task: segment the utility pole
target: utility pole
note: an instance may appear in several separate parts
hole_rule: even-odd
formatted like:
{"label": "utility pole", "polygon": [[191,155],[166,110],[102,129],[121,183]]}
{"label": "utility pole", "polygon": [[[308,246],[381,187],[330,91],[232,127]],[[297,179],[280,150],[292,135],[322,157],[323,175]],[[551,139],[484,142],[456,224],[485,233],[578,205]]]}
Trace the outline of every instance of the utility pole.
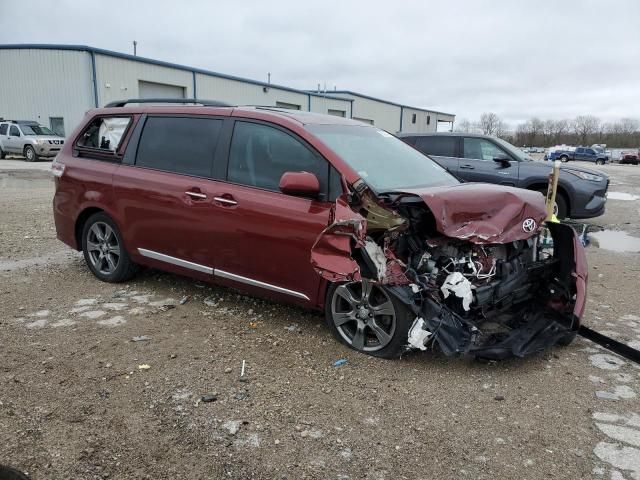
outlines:
{"label": "utility pole", "polygon": [[137,56],[137,42],[135,39],[133,42],[133,52],[134,56]]}

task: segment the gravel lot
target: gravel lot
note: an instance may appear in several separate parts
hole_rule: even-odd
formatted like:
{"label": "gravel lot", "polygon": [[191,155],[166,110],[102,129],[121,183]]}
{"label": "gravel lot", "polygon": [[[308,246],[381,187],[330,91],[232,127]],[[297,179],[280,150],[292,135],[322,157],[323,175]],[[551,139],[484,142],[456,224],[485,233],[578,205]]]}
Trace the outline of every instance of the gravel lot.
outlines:
{"label": "gravel lot", "polygon": [[[284,479],[555,478],[640,479],[640,368],[581,338],[568,348],[556,348],[536,357],[484,364],[469,358],[448,358],[433,352],[408,355],[396,362],[356,354],[334,341],[319,314],[148,269],[125,285],[102,284],[89,273],[80,256],[56,240],[51,213],[53,186],[46,162],[28,164],[18,160],[2,160],[0,170],[0,461],[28,472],[35,479],[153,478],[198,479]],[[603,248],[620,248],[621,241],[603,236],[588,248],[591,280],[585,324],[640,348],[640,254],[620,253]],[[610,191],[629,194],[609,199],[607,213],[589,223],[640,238],[640,167],[610,165],[600,168],[612,176]],[[239,378],[243,360],[246,364],[246,378]],[[345,366],[333,367],[337,359],[347,359]]]}

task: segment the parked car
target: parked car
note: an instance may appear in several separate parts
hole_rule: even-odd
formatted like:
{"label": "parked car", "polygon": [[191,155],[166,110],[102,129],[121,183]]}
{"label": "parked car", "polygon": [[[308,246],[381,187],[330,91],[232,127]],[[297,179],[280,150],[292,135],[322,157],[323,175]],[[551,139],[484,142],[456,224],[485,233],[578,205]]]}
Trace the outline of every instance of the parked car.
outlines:
{"label": "parked car", "polygon": [[[550,166],[541,162],[535,162],[516,147],[503,140],[486,135],[462,133],[431,133],[429,134],[403,134],[400,138],[422,152],[428,155],[453,174],[467,182],[486,182],[523,188],[540,192],[546,195]],[[556,213],[559,218],[590,218],[604,214],[609,179],[606,174],[581,167],[563,166],[561,172],[556,200]]]}
{"label": "parked car", "polygon": [[639,163],[640,157],[639,152],[640,151],[637,150],[633,151],[625,151],[621,152],[621,154],[619,162],[621,164],[629,164],[638,165]]}
{"label": "parked car", "polygon": [[[380,357],[396,357],[405,351],[437,346],[447,354],[467,353],[488,358],[529,355],[557,343],[571,342],[584,312],[587,272],[584,249],[572,228],[557,223],[542,227],[546,216],[543,196],[533,191],[487,184],[463,184],[436,163],[388,133],[367,124],[333,116],[262,107],[139,105],[134,107],[122,102],[88,112],[52,165],[56,187],[53,208],[57,237],[83,254],[88,267],[99,280],[119,283],[132,277],[140,266],[153,267],[324,311],[329,327],[337,339],[355,350]],[[539,239],[543,232],[550,233],[554,247]],[[110,139],[101,140],[101,131],[110,131]]]}
{"label": "parked car", "polygon": [[64,142],[64,138],[57,135],[48,128],[32,121],[2,121],[0,124],[0,158],[4,158],[8,154],[14,154],[23,155],[29,161],[37,161],[40,157],[49,158],[54,157],[60,150]]}
{"label": "parked car", "polygon": [[594,162],[597,165],[603,165],[609,161],[609,156],[605,153],[603,149],[597,149],[590,147],[576,147],[568,149],[550,149],[548,154],[546,155],[545,159],[550,161],[559,160],[563,162],[567,162],[573,160],[577,160]]}

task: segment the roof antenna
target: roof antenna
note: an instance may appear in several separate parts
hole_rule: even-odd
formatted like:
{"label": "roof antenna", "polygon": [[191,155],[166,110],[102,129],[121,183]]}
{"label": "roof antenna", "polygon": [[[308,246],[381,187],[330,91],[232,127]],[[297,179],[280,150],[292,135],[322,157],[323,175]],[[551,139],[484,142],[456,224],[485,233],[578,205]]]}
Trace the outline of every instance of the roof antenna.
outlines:
{"label": "roof antenna", "polygon": [[134,56],[137,56],[137,42],[135,39],[133,42],[133,52]]}

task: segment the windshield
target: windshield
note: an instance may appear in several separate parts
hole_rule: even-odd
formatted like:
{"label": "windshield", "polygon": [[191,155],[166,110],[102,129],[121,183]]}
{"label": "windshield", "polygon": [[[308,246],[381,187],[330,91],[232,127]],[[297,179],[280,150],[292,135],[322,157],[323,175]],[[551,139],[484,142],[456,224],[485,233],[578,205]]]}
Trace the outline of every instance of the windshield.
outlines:
{"label": "windshield", "polygon": [[39,125],[31,125],[21,124],[20,126],[22,130],[25,135],[56,135],[49,128]]}
{"label": "windshield", "polygon": [[520,161],[534,161],[532,158],[525,154],[522,150],[507,142],[499,138],[495,138],[495,141],[501,146],[514,156]]}
{"label": "windshield", "polygon": [[349,125],[320,125],[312,124],[305,127],[310,131],[346,162],[372,188],[379,193],[397,190],[413,188],[454,185],[460,183],[443,168],[432,160],[387,132],[372,127]]}

